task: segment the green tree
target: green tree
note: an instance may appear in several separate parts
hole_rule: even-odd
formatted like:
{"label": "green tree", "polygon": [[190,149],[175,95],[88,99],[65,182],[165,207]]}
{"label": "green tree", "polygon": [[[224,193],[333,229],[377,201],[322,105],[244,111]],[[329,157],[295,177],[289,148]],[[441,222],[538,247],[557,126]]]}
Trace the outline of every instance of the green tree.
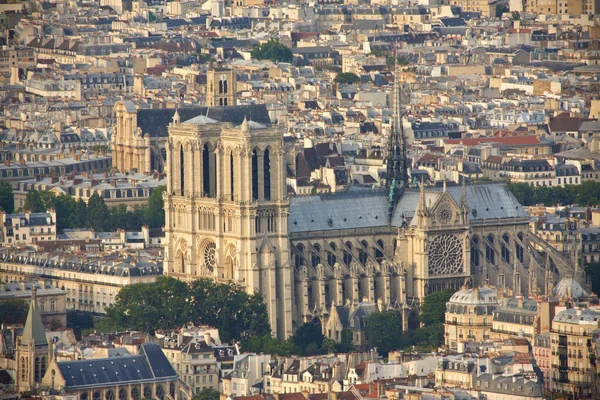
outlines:
{"label": "green tree", "polygon": [[444,322],[444,317],[447,303],[454,292],[454,291],[447,289],[445,290],[439,291],[426,296],[422,305],[420,319],[425,326]]}
{"label": "green tree", "polygon": [[356,83],[360,81],[360,77],[357,75],[353,73],[343,73],[341,72],[336,75],[334,82],[342,84],[352,84]]}
{"label": "green tree", "polygon": [[76,204],[74,217],[73,228],[83,228],[87,226],[87,205],[84,200],[80,198]]}
{"label": "green tree", "polygon": [[243,341],[255,336],[260,337],[270,335],[271,331],[266,308],[260,293],[250,295],[239,285],[217,283],[209,279],[196,280],[189,285],[176,279],[168,277],[159,277],[156,282],[149,284],[136,284],[125,287],[118,294],[114,305],[107,308],[106,318],[99,322],[97,328],[104,331],[110,330],[131,329],[152,333],[159,329],[172,329],[190,322],[197,324],[206,324],[218,328],[222,339],[227,342],[235,340]]}
{"label": "green tree", "polygon": [[135,284],[124,287],[119,292],[113,305],[107,308],[107,318],[106,325],[118,328],[139,330],[153,334],[157,329],[171,329],[181,326],[188,321],[186,320],[188,287],[186,283],[170,277],[159,277],[156,282],[149,284]]}
{"label": "green tree", "polygon": [[44,204],[39,192],[34,190],[29,190],[26,195],[25,202],[23,208],[24,211],[28,211],[34,213],[44,212],[47,211]]}
{"label": "green tree", "polygon": [[254,47],[251,53],[252,58],[259,60],[270,60],[274,62],[292,62],[293,56],[291,49],[280,43],[278,39],[272,38],[267,42],[263,43]]}
{"label": "green tree", "polygon": [[54,209],[54,201],[56,196],[54,192],[52,192],[43,190],[38,192],[41,200],[43,204],[44,211],[51,209]]}
{"label": "green tree", "polygon": [[592,287],[592,291],[595,293],[600,293],[600,262],[589,262],[585,267],[585,271],[587,276],[590,280]]}
{"label": "green tree", "polygon": [[192,399],[193,400],[219,400],[220,398],[220,393],[217,391],[211,388],[204,388],[201,392],[194,395]]}
{"label": "green tree", "polygon": [[320,353],[323,347],[324,337],[322,330],[321,324],[318,319],[313,320],[313,321],[306,323],[299,327],[293,337],[293,341],[295,345],[300,351],[302,355],[315,355]]}
{"label": "green tree", "polygon": [[26,320],[29,308],[29,304],[25,300],[19,299],[9,299],[7,300],[0,301],[0,324],[24,324]]}
{"label": "green tree", "polygon": [[56,212],[57,231],[62,232],[68,228],[72,228],[75,226],[76,212],[77,203],[70,195],[66,194],[61,194],[53,199],[53,207]]}
{"label": "green tree", "polygon": [[0,209],[6,213],[14,213],[14,195],[12,186],[6,182],[0,182]]}
{"label": "green tree", "polygon": [[82,331],[87,330],[93,328],[94,324],[94,320],[91,314],[74,310],[67,310],[67,327],[72,329],[77,339],[80,340],[81,338]]}
{"label": "green tree", "polygon": [[278,340],[270,335],[261,336],[255,335],[244,340],[241,345],[243,352],[249,352],[270,354],[275,356],[288,357],[299,353],[294,343],[292,338],[285,341]]}
{"label": "green tree", "polygon": [[376,347],[379,353],[380,354],[385,356],[391,351],[399,348],[399,339],[402,334],[402,324],[401,315],[396,310],[392,310],[388,311],[373,313],[367,317],[365,321],[366,331],[372,347]]}
{"label": "green tree", "polygon": [[166,186],[162,185],[154,189],[151,194],[148,200],[148,206],[145,210],[145,222],[148,227],[153,228],[162,228],[165,224],[165,216],[163,194],[166,190]]}
{"label": "green tree", "polygon": [[105,203],[103,198],[96,193],[95,193],[88,199],[87,210],[87,226],[93,229],[98,232],[106,231],[109,226],[110,222],[110,217],[108,208]]}
{"label": "green tree", "polygon": [[227,342],[234,340],[243,341],[252,336],[263,336],[271,334],[271,329],[268,317],[266,306],[260,293],[248,294],[240,285],[219,283],[209,279],[200,279],[194,281],[190,284],[189,293],[188,321],[198,324],[207,324],[219,328],[219,332],[222,339]]}

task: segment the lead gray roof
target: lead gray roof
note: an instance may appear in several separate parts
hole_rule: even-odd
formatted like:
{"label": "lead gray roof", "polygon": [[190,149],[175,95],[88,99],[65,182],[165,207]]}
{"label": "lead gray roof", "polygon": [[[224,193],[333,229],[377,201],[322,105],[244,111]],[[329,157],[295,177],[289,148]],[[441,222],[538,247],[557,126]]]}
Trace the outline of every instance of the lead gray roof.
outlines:
{"label": "lead gray roof", "polygon": [[86,360],[58,362],[58,366],[65,381],[65,389],[102,387],[131,384],[142,381],[163,381],[177,378],[177,374],[157,344],[153,343],[146,343],[141,346],[139,355]]}
{"label": "lead gray roof", "polygon": [[[379,191],[355,191],[315,196],[295,197],[291,199],[289,220],[289,233],[387,226],[389,197],[385,191]],[[466,189],[469,206],[471,210],[470,219],[475,220],[506,218],[528,218],[528,214],[504,184],[467,185]],[[403,220],[410,221],[414,215],[417,208],[420,196],[419,190],[408,189],[402,195],[394,210],[390,226],[398,227],[402,226]],[[440,194],[442,189],[426,189],[425,194],[427,206],[434,205]],[[447,187],[447,191],[455,202],[459,205],[462,187]]]}

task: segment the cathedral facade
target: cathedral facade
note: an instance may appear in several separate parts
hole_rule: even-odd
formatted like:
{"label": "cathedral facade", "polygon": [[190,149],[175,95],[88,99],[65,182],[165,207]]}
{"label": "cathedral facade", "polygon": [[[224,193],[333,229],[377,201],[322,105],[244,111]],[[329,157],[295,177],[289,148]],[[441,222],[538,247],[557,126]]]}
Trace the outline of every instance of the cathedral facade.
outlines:
{"label": "cathedral facade", "polygon": [[375,303],[384,308],[407,308],[419,303],[428,294],[447,288],[457,290],[463,285],[488,283],[526,294],[531,289],[532,280],[543,282],[543,269],[534,267],[528,248],[528,215],[503,184],[488,184],[434,188],[353,191],[317,196],[288,197],[286,182],[286,152],[294,150],[284,146],[279,132],[270,126],[245,119],[241,124],[223,123],[202,115],[182,122],[177,112],[169,128],[167,151],[168,187],[165,195],[166,231],[165,273],[186,281],[206,277],[222,281],[232,281],[244,286],[249,292],[260,291],[265,297],[273,333],[282,338],[293,334],[296,327],[317,317],[322,318],[333,305]]}
{"label": "cathedral facade", "polygon": [[464,284],[477,285],[490,284],[514,293],[526,294],[536,290],[549,274],[572,274],[572,263],[557,254],[551,261],[542,259],[543,243],[531,244],[528,232],[529,216],[508,189],[501,183],[435,188],[409,188],[402,118],[400,82],[396,81],[393,99],[393,133],[389,142],[386,188],[381,190],[350,189],[342,193],[306,196],[289,196],[286,181],[288,173],[295,170],[296,147],[284,145],[281,133],[272,127],[264,106],[220,106],[220,100],[232,95],[224,82],[235,78],[225,71],[215,71],[210,75],[209,89],[217,90],[211,101],[219,106],[169,111],[170,122],[161,121],[169,133],[164,140],[167,183],[165,198],[166,228],[165,274],[187,281],[203,277],[240,284],[250,292],[260,291],[265,298],[273,334],[281,338],[289,337],[300,324],[319,318],[323,326],[334,308],[344,306],[352,310],[359,304],[403,310],[403,329],[408,327],[407,310],[414,309],[428,294],[445,289],[459,290]]}

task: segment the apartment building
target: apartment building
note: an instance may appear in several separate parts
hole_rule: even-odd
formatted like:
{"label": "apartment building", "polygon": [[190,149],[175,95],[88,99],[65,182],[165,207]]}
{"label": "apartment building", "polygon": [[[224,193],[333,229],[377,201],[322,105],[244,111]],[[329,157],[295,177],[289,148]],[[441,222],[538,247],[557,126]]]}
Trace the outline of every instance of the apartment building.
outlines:
{"label": "apartment building", "polygon": [[551,391],[574,396],[578,398],[598,398],[600,394],[600,386],[597,386],[595,361],[592,357],[592,348],[591,343],[594,333],[600,326],[600,309],[571,308],[560,312],[554,317],[550,336],[551,340]]}

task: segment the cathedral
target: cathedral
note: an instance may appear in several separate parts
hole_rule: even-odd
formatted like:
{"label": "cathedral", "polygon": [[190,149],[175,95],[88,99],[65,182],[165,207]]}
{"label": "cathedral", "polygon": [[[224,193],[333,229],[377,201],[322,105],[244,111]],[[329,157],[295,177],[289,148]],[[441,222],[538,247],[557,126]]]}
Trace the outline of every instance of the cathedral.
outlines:
{"label": "cathedral", "polygon": [[273,334],[280,338],[290,337],[298,326],[315,318],[324,319],[333,306],[373,302],[381,309],[408,309],[416,307],[429,294],[446,288],[457,290],[465,284],[482,285],[486,283],[524,294],[538,290],[548,272],[548,265],[562,274],[569,273],[572,264],[558,258],[550,263],[540,260],[539,244],[534,247],[528,233],[529,216],[505,186],[499,183],[454,186],[441,188],[409,187],[402,121],[399,81],[395,84],[393,131],[388,148],[387,182],[385,189],[371,190],[353,188],[341,193],[305,196],[288,196],[286,179],[289,171],[294,171],[295,148],[285,144],[280,132],[265,118],[258,120],[239,106],[235,107],[236,116],[228,121],[213,117],[230,107],[207,108],[189,119],[172,110],[165,147],[166,151],[167,189],[165,196],[166,226],[165,274],[187,281],[207,277],[220,281],[231,281],[263,294],[269,314]]}

